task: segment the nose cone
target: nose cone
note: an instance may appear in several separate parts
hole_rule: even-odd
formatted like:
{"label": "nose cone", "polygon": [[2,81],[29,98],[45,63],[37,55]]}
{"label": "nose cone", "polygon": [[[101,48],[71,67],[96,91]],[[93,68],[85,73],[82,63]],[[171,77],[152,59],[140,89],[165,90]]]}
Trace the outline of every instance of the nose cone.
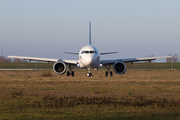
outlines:
{"label": "nose cone", "polygon": [[93,61],[93,57],[91,56],[85,56],[83,59],[83,65],[86,66],[90,66],[91,65]]}

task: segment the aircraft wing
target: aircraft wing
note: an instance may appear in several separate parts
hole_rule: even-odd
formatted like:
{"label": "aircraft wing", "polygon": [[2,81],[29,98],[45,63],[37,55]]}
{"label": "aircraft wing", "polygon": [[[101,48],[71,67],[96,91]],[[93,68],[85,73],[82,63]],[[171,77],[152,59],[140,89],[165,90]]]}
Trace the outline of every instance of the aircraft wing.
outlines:
{"label": "aircraft wing", "polygon": [[171,56],[164,56],[160,57],[154,57],[140,58],[135,58],[121,59],[107,60],[101,60],[101,64],[105,65],[112,64],[113,64],[117,61],[121,61],[125,63],[132,62],[130,63],[141,61],[150,61],[158,59],[167,58],[171,58]]}
{"label": "aircraft wing", "polygon": [[75,53],[69,52],[64,52],[62,53],[70,54],[79,55],[79,53]]}
{"label": "aircraft wing", "polygon": [[104,55],[109,54],[120,53],[118,52],[107,52],[105,53],[100,53],[100,55]]}
{"label": "aircraft wing", "polygon": [[48,62],[52,62],[63,61],[68,64],[77,64],[78,60],[69,60],[59,59],[45,58],[32,57],[18,56],[13,56],[7,55],[7,57],[11,58],[15,58],[27,60],[32,61],[39,61]]}

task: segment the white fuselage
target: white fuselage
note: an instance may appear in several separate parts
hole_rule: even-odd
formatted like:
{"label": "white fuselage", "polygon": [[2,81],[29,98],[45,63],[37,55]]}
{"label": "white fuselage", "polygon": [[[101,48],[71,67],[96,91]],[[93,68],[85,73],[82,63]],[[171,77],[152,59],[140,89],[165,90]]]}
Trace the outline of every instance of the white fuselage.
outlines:
{"label": "white fuselage", "polygon": [[98,50],[94,46],[88,45],[86,46],[85,46],[80,50],[79,55],[79,64],[81,68],[99,68],[100,64],[100,54]]}

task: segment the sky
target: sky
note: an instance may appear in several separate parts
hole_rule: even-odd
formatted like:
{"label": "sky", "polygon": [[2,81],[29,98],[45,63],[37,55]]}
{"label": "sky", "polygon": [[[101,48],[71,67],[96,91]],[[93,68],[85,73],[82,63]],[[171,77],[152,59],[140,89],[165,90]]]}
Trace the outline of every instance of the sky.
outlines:
{"label": "sky", "polygon": [[[11,55],[52,58],[65,59],[78,59],[78,56],[61,53],[64,52],[76,52],[78,53],[83,46],[88,45],[89,33],[89,21],[91,21],[91,35],[92,45],[96,47],[101,52],[106,52],[119,51],[118,54],[107,55],[101,56],[101,59],[110,59],[133,58],[140,58],[152,55],[157,56],[165,56],[170,53],[175,54],[180,52],[180,0],[105,0],[0,0],[0,42],[3,46],[4,54]],[[160,62],[164,60],[156,60]]]}

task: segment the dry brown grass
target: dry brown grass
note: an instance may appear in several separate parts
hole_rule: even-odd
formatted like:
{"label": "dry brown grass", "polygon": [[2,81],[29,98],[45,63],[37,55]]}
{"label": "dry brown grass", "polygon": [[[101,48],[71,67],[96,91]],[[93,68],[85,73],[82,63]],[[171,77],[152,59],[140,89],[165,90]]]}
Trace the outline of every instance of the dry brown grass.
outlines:
{"label": "dry brown grass", "polygon": [[[62,75],[58,75],[51,71],[46,71],[47,73],[51,73],[51,76],[44,77],[40,76],[45,72],[43,71],[0,71],[0,93],[1,97],[0,102],[0,110],[5,119],[9,119],[4,115],[9,113],[11,117],[13,114],[18,120],[17,114],[21,117],[25,115],[29,116],[33,116],[38,119],[40,119],[38,115],[41,116],[41,112],[44,116],[47,112],[53,112],[52,114],[56,116],[66,116],[68,110],[72,116],[77,115],[81,116],[84,115],[89,115],[98,113],[109,116],[115,113],[121,114],[126,116],[125,118],[130,115],[133,116],[137,114],[143,116],[143,114],[157,114],[161,116],[170,112],[174,115],[179,114],[179,110],[180,92],[180,71],[160,70],[127,70],[126,74],[122,75],[116,75],[115,73],[113,77],[105,77],[105,70],[96,71],[92,71],[93,75],[92,77],[86,77],[87,70],[75,70],[75,76],[66,77],[66,74]],[[62,100],[69,101],[63,105],[68,107],[72,105],[73,106],[80,104],[79,106],[70,109],[65,107],[55,108],[61,105],[58,101]],[[95,102],[95,104],[91,106],[85,103],[81,104],[82,99],[88,101]],[[126,106],[127,102],[129,102],[129,105],[137,105],[134,107],[120,107],[122,103]],[[160,106],[165,106],[160,103],[166,103],[167,108],[157,107]],[[36,107],[37,111],[32,112],[31,107]],[[138,103],[151,105],[151,107],[142,105]],[[105,102],[105,104],[103,103],[104,97],[108,97]],[[95,96],[97,100],[93,101],[92,100]],[[23,106],[27,106],[29,108],[22,108]],[[109,107],[109,103],[113,105]],[[117,99],[114,102],[114,98]],[[29,109],[31,112],[27,112]],[[38,113],[37,117],[35,113]],[[169,118],[175,118],[174,116],[172,117]],[[17,110],[19,112],[14,112]]]}
{"label": "dry brown grass", "polygon": [[65,75],[58,75],[51,71],[47,71],[47,73],[51,73],[51,76],[47,77],[40,76],[45,72],[43,71],[0,71],[0,90],[1,94],[5,94],[10,91],[15,89],[22,90],[24,94],[40,95],[49,94],[54,94],[62,96],[82,96],[103,95],[118,96],[122,94],[137,94],[141,93],[147,96],[162,96],[170,98],[180,98],[180,71],[156,70],[128,70],[126,74],[122,75],[116,75],[115,73],[113,77],[104,77],[104,70],[99,71],[92,71],[94,76],[90,77],[86,77],[86,70],[75,70],[75,77],[68,77],[64,74]]}

